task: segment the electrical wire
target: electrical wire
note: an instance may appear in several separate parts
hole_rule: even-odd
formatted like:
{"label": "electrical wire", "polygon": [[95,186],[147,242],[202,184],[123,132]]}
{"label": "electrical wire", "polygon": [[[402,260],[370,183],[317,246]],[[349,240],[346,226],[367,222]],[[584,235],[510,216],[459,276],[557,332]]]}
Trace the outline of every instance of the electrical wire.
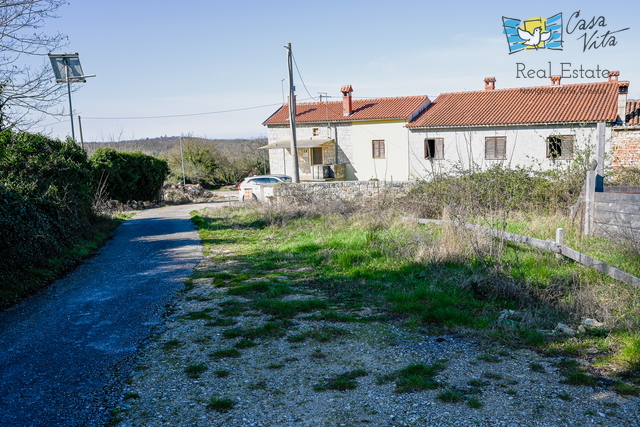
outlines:
{"label": "electrical wire", "polygon": [[294,64],[296,68],[296,70],[305,90],[307,93],[314,101],[318,99],[317,98],[312,96],[308,90],[299,70],[297,63],[295,59],[295,56],[292,52],[292,56]]}
{"label": "electrical wire", "polygon": [[124,117],[89,117],[83,116],[83,119],[102,120],[119,120],[142,119],[152,119],[169,118],[186,117],[208,115],[242,111],[276,106],[280,106],[282,104],[278,103],[276,104],[272,104],[250,107],[241,108],[237,109],[225,110],[210,112],[195,113],[174,115],[152,116]]}

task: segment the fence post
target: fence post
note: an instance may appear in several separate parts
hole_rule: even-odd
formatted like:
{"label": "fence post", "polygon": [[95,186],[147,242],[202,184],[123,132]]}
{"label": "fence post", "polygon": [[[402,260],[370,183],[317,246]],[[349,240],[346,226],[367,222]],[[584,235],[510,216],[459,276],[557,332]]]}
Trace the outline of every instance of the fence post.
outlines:
{"label": "fence post", "polygon": [[[562,228],[557,228],[556,231],[556,236],[555,240],[558,245],[563,245],[564,243],[564,229]],[[557,259],[562,259],[563,257],[562,253],[557,253],[556,256]]]}
{"label": "fence post", "polygon": [[606,126],[604,122],[597,122],[597,157],[596,159],[598,163],[596,169],[597,174],[595,184],[595,192],[604,192],[604,162],[605,158],[606,130]]}
{"label": "fence post", "polygon": [[583,235],[589,235],[593,234],[594,215],[595,205],[595,195],[596,177],[597,173],[594,169],[587,172],[587,177],[585,187],[585,212],[583,228]]}

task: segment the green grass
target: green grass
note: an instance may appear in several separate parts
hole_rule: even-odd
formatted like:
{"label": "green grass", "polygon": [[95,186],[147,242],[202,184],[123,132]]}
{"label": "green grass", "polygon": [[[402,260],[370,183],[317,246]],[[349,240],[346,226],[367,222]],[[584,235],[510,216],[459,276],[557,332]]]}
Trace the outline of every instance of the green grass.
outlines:
{"label": "green grass", "polygon": [[208,368],[205,364],[198,364],[194,365],[190,365],[185,368],[184,371],[187,375],[190,378],[195,379],[199,378],[201,374],[205,372]]}
{"label": "green grass", "polygon": [[542,364],[535,362],[531,362],[529,365],[529,369],[534,372],[544,373],[546,370]]}
{"label": "green grass", "polygon": [[217,350],[211,353],[210,356],[217,359],[226,358],[237,358],[241,356],[241,354],[239,350],[234,348],[232,349],[225,349]]}
{"label": "green grass", "polygon": [[560,368],[560,373],[564,376],[563,383],[579,386],[593,386],[597,385],[598,381],[595,377],[585,372],[585,368],[578,362],[572,359],[563,359],[556,363],[556,366]]}
{"label": "green grass", "polygon": [[277,318],[291,318],[300,313],[308,313],[317,310],[328,308],[328,303],[326,300],[313,298],[315,299],[308,299],[289,301],[284,301],[276,299],[264,299],[257,301],[254,305],[255,308],[261,310],[266,314],[271,315]]}
{"label": "green grass", "polygon": [[294,342],[302,342],[307,339],[311,339],[322,343],[330,341],[339,337],[343,337],[348,335],[351,333],[348,330],[331,326],[322,326],[322,327],[301,333],[289,335],[287,338],[287,341]]}
{"label": "green grass", "polygon": [[[362,308],[374,308],[375,320],[392,318],[406,321],[411,325],[430,328],[473,328],[507,346],[522,345],[556,356],[593,357],[601,364],[623,369],[622,376],[631,383],[640,383],[638,340],[627,332],[640,324],[640,305],[637,291],[616,283],[599,273],[568,260],[557,261],[555,254],[518,244],[491,242],[488,249],[480,244],[458,250],[456,245],[468,244],[469,236],[454,236],[448,240],[443,228],[418,226],[396,220],[401,214],[388,214],[389,220],[379,221],[386,211],[373,214],[357,212],[351,215],[288,213],[283,210],[262,210],[258,205],[206,211],[197,221],[203,241],[209,249],[221,244],[230,252],[219,261],[233,261],[237,266],[225,271],[198,272],[199,277],[211,277],[217,286],[225,286],[227,293],[244,299],[223,301],[218,318],[207,319],[209,326],[229,326],[227,319],[250,311],[253,316],[258,311],[272,317],[269,326],[247,329],[238,337],[247,339],[286,335],[288,326],[276,322],[307,314],[306,318],[338,322],[368,321],[353,313]],[[538,218],[531,215],[507,220],[507,230],[544,239],[552,238],[556,226],[564,225],[568,244],[608,263],[606,255],[620,260],[610,263],[621,268],[635,260],[601,239],[582,239],[559,217]],[[593,330],[569,340],[544,334],[558,322],[569,323],[583,315],[575,307],[591,312],[599,311],[603,302],[608,304],[612,319],[623,319],[605,330]],[[524,312],[523,318],[496,326],[497,315],[506,308]],[[422,248],[437,250],[442,247],[451,250],[431,259],[416,257]],[[317,338],[297,332],[287,338],[291,343],[323,338],[321,333]],[[575,290],[593,290],[593,300],[578,300]],[[281,300],[282,296],[293,293],[307,294],[308,298]],[[572,381],[581,382],[578,374]],[[487,354],[484,361],[492,362]],[[627,300],[617,300],[627,295]]]}
{"label": "green grass", "polygon": [[466,400],[464,392],[454,389],[447,389],[438,394],[437,398],[441,401],[447,403],[457,403],[462,402]]}
{"label": "green grass", "polygon": [[213,319],[213,316],[209,313],[214,310],[210,308],[205,309],[188,313],[184,316],[185,319],[192,320],[209,320]]}
{"label": "green grass", "polygon": [[418,363],[416,364],[412,364],[398,371],[395,375],[396,387],[395,392],[400,393],[415,392],[425,390],[433,390],[441,386],[441,384],[433,378],[445,368],[445,365],[441,363],[436,363],[429,365],[422,363]]}
{"label": "green grass", "polygon": [[257,346],[257,345],[258,344],[251,340],[247,339],[242,339],[235,344],[234,347],[238,349],[245,349]]}
{"label": "green grass", "polygon": [[319,384],[312,388],[316,391],[324,391],[328,390],[343,391],[352,390],[357,388],[357,378],[369,375],[363,368],[351,371],[328,378],[324,380]]}
{"label": "green grass", "polygon": [[227,398],[211,398],[205,407],[210,410],[220,412],[228,412],[234,408],[235,404],[231,399]]}
{"label": "green grass", "polygon": [[217,377],[222,378],[224,378],[230,375],[230,371],[225,369],[219,369],[215,371],[214,372],[214,373]]}

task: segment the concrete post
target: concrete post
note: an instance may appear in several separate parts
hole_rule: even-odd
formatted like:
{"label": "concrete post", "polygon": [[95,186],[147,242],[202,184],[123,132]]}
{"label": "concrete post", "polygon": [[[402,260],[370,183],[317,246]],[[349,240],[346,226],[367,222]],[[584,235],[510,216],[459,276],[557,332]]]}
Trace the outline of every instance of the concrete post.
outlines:
{"label": "concrete post", "polygon": [[596,177],[597,173],[594,169],[587,172],[587,177],[585,187],[585,212],[583,228],[583,235],[589,235],[593,234],[594,215],[595,205],[595,193]]}
{"label": "concrete post", "polygon": [[606,136],[606,124],[603,122],[598,122],[597,125],[597,155],[596,159],[597,161],[595,189],[596,192],[604,192],[604,168]]}
{"label": "concrete post", "polygon": [[[557,228],[556,231],[556,236],[555,240],[558,245],[563,245],[564,243],[564,229],[562,228]],[[556,257],[558,259],[562,259],[563,255],[557,252]]]}

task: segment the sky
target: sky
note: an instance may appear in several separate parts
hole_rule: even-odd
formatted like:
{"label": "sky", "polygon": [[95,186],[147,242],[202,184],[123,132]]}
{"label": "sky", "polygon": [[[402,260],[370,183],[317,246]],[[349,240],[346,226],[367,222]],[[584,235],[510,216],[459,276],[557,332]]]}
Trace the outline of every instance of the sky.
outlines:
{"label": "sky", "polygon": [[[288,90],[287,52],[284,46],[290,42],[299,73],[294,73],[297,100],[311,101],[323,92],[339,101],[341,85],[353,85],[353,98],[366,98],[427,95],[432,101],[441,93],[484,89],[484,77],[496,77],[496,89],[550,85],[549,65],[553,75],[566,71],[561,84],[606,81],[596,70],[620,70],[620,80],[630,80],[629,98],[640,98],[640,49],[635,42],[640,34],[639,6],[636,2],[562,1],[515,2],[511,1],[370,1],[326,0],[321,2],[188,0],[170,3],[147,0],[72,0],[58,11],[59,18],[46,21],[45,32],[64,32],[70,39],[63,53],[78,53],[85,74],[97,74],[72,94],[77,140],[79,136],[77,116],[81,116],[83,141],[113,141],[184,135],[212,138],[254,138],[267,136],[263,123],[283,102],[283,93]],[[538,49],[510,54],[503,28],[503,16],[524,21],[536,16],[546,18],[563,13],[563,50]],[[66,120],[49,117],[32,130],[63,138],[72,133],[68,116]],[[534,70],[533,77],[527,77],[528,70]]]}

